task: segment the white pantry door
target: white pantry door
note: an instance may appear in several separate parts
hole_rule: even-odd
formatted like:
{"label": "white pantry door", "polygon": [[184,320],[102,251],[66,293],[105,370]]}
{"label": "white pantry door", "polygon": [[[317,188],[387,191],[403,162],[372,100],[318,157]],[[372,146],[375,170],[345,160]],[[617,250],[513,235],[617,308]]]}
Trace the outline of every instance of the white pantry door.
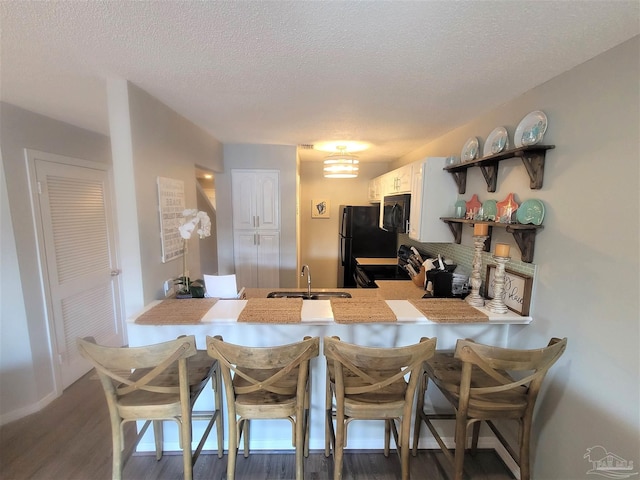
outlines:
{"label": "white pantry door", "polygon": [[35,167],[41,228],[44,247],[43,272],[45,287],[49,294],[52,333],[54,337],[54,361],[56,355],[60,366],[60,378],[64,389],[90,370],[90,365],[78,353],[75,342],[77,337],[93,336],[98,343],[122,347],[124,338],[122,328],[119,292],[119,271],[116,265],[115,240],[112,218],[109,175],[106,170],[58,162],[50,159],[65,160],[61,157],[28,151]]}

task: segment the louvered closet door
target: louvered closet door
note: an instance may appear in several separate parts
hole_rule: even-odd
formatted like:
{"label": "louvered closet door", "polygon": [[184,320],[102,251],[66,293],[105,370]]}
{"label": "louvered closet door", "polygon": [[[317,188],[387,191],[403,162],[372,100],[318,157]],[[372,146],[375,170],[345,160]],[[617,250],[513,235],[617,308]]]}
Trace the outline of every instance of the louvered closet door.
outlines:
{"label": "louvered closet door", "polygon": [[93,336],[98,343],[119,346],[124,344],[119,311],[118,284],[114,244],[115,239],[110,214],[111,210],[107,171],[39,160],[35,160],[39,192],[40,208],[48,278],[55,338],[58,358],[60,362],[63,388],[68,386],[89,370],[89,364],[78,354],[75,343],[77,337]]}

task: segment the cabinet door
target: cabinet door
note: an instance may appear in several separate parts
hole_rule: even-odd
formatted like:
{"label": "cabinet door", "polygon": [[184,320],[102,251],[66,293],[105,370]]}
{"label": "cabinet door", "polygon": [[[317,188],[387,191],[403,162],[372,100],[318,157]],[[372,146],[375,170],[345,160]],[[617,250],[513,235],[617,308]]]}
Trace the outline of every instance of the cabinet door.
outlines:
{"label": "cabinet door", "polygon": [[257,262],[258,266],[257,273],[257,283],[259,288],[275,288],[279,287],[279,272],[280,266],[279,251],[279,236],[278,232],[268,233],[263,232],[258,235]]}
{"label": "cabinet door", "polygon": [[[422,242],[451,242],[451,233],[447,225],[439,218],[453,215],[453,206],[457,197],[457,190],[453,181],[444,169],[445,157],[433,157],[421,162],[422,177],[414,176],[414,189],[412,193],[410,219],[410,238]],[[414,212],[414,201],[419,203]]]}
{"label": "cabinet door", "polygon": [[232,197],[233,225],[234,229],[251,229],[255,228],[256,212],[255,174],[251,172],[244,172],[232,171]]}
{"label": "cabinet door", "polygon": [[279,172],[275,171],[261,172],[256,174],[256,227],[260,230],[271,230],[279,228]]}
{"label": "cabinet door", "polygon": [[395,171],[395,191],[398,193],[410,193],[412,185],[412,171],[413,167],[411,164],[400,168]]}
{"label": "cabinet door", "polygon": [[236,276],[238,288],[246,287],[249,288],[258,288],[258,275],[257,244],[258,242],[257,235],[254,231],[234,231],[234,259]]}

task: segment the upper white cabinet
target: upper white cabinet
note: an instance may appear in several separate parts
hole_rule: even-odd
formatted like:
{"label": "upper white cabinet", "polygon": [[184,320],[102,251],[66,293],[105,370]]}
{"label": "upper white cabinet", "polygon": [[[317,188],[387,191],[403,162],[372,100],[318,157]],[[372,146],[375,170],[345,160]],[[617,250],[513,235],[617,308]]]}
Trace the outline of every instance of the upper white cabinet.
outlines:
{"label": "upper white cabinet", "polygon": [[382,201],[383,191],[383,186],[382,177],[377,177],[369,181],[369,191],[368,198],[370,203],[378,203]]}
{"label": "upper white cabinet", "polygon": [[232,170],[233,225],[233,229],[270,230],[276,230],[280,228],[279,211],[279,172],[275,170]]}
{"label": "upper white cabinet", "polygon": [[374,203],[381,202],[384,196],[399,194],[411,193],[412,183],[412,172],[415,164],[409,164],[370,180],[369,185],[369,202]]}
{"label": "upper white cabinet", "polygon": [[445,157],[432,157],[413,164],[411,195],[409,237],[414,240],[421,242],[442,242],[449,243],[451,239],[451,232],[446,224],[440,220],[440,217],[448,217],[452,215],[457,196],[457,191],[449,173],[443,169],[445,165]]}
{"label": "upper white cabinet", "polygon": [[411,193],[412,183],[412,176],[413,164],[408,164],[384,175],[385,186],[383,195],[409,193]]}

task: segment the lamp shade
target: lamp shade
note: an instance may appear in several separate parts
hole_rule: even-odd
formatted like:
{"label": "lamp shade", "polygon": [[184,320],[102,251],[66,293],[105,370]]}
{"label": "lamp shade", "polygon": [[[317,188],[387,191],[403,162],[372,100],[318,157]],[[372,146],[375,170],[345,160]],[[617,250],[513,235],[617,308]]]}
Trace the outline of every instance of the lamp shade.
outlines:
{"label": "lamp shade", "polygon": [[327,156],[324,161],[324,177],[329,178],[354,178],[358,176],[359,170],[359,161],[357,156],[342,152],[338,152]]}

